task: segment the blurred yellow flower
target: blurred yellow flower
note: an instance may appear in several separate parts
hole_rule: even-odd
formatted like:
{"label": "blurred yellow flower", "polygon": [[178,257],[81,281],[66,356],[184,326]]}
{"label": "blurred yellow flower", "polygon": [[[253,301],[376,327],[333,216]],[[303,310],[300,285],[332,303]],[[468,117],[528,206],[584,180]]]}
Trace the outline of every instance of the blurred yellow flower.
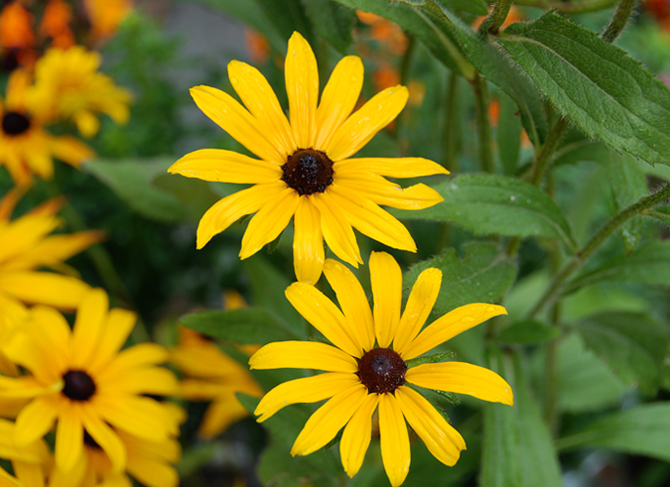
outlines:
{"label": "blurred yellow flower", "polygon": [[[0,458],[10,461],[15,475],[23,483],[9,484],[6,485],[22,485],[22,487],[33,487],[30,479],[34,477],[42,477],[42,472],[46,472],[50,466],[51,456],[46,441],[39,439],[24,445],[17,445],[14,439],[15,423],[0,418]],[[4,486],[2,478],[0,475],[0,487]]]}
{"label": "blurred yellow flower", "polygon": [[[198,432],[202,437],[211,438],[226,430],[231,424],[250,415],[237,398],[235,393],[240,392],[256,397],[262,396],[263,392],[246,368],[226,354],[211,340],[192,330],[180,327],[180,335],[179,346],[171,351],[171,361],[181,369],[185,376],[180,384],[180,396],[190,400],[212,402],[206,411]],[[241,296],[235,292],[227,292],[225,308],[229,310],[247,306]],[[249,350],[248,346],[242,350]]]}
{"label": "blurred yellow flower", "polygon": [[86,295],[78,309],[73,331],[62,315],[51,307],[35,306],[28,320],[1,347],[7,357],[32,374],[19,377],[0,377],[0,397],[23,397],[32,399],[18,415],[13,436],[16,445],[26,445],[44,436],[58,422],[55,435],[55,460],[58,470],[68,473],[82,463],[84,452],[84,437],[87,433],[109,457],[113,472],[122,473],[128,464],[128,450],[116,431],[125,432],[153,442],[163,442],[178,434],[178,428],[168,407],[145,395],[149,394],[170,395],[177,391],[177,380],[170,371],[156,365],[169,359],[167,350],[157,344],[142,343],[120,351],[137,320],[134,313],[120,309],[108,310],[108,297],[104,291],[95,288]]}
{"label": "blurred yellow flower", "polygon": [[26,93],[30,83],[30,77],[26,70],[14,70],[9,78],[4,103],[0,100],[0,165],[4,165],[17,185],[28,186],[32,179],[32,174],[36,174],[44,179],[50,179],[53,175],[53,157],[57,158],[76,167],[94,155],[93,151],[74,137],[66,136],[52,136],[43,127],[44,113],[38,106],[34,112],[27,106]]}
{"label": "blurred yellow flower", "polygon": [[81,134],[86,137],[93,137],[99,131],[99,121],[95,113],[106,113],[117,123],[122,124],[127,122],[129,114],[130,93],[125,89],[118,87],[110,77],[98,72],[102,59],[100,53],[88,51],[80,45],[66,49],[51,48],[36,62],[34,86],[30,88],[27,94],[27,104],[36,111],[40,109],[44,121],[49,122],[63,118],[73,120]]}
{"label": "blurred yellow flower", "polygon": [[350,158],[398,115],[407,102],[408,92],[404,86],[391,87],[379,93],[352,114],[360,93],[363,81],[363,64],[358,56],[347,56],[337,64],[318,103],[319,83],[316,59],[307,41],[296,31],[289,41],[285,72],[290,118],[290,123],[270,85],[258,70],[242,62],[232,61],[228,66],[229,79],[247,109],[223,91],[206,86],[192,88],[191,93],[196,103],[203,112],[260,159],[225,150],[205,149],[188,154],[169,168],[170,172],[205,180],[254,185],[221,200],[209,209],[201,219],[197,233],[197,247],[201,248],[214,236],[245,215],[254,213],[242,240],[240,258],[247,258],[278,237],[292,219],[294,223],[294,266],[298,280],[310,283],[318,281],[323,268],[324,256],[323,239],[338,257],[355,266],[362,261],[352,228],[391,247],[414,252],[417,247],[405,226],[378,205],[407,209],[418,209],[432,206],[443,200],[437,192],[421,183],[404,189],[383,177],[406,178],[448,173],[442,166],[423,158]]}
{"label": "blurred yellow flower", "polygon": [[249,362],[251,369],[308,368],[321,370],[327,373],[290,381],[276,387],[264,396],[255,411],[259,422],[265,421],[283,407],[297,403],[312,403],[328,399],[309,419],[293,445],[291,455],[307,455],[326,445],[345,427],[340,443],[340,454],[345,471],[352,478],[360,469],[371,438],[372,414],[378,408],[382,460],[391,485],[398,486],[405,480],[410,465],[410,446],[406,420],[436,458],[446,465],[454,466],[465,446],[463,438],[425,398],[414,390],[412,386],[471,395],[480,399],[512,405],[513,395],[510,386],[494,372],[474,365],[456,362],[428,363],[408,368],[406,363],[457,335],[492,317],[507,313],[503,307],[489,304],[471,304],[455,309],[421,330],[438,296],[442,275],[438,269],[430,268],[421,273],[411,291],[404,312],[401,312],[402,290],[401,269],[388,253],[373,253],[369,262],[374,305],[372,313],[362,286],[345,266],[331,259],[326,260],[324,272],[337,297],[341,310],[315,287],[304,283],[293,283],[286,291],[287,297],[296,310],[335,346],[315,341],[309,342],[287,341],[267,344],[252,356]]}

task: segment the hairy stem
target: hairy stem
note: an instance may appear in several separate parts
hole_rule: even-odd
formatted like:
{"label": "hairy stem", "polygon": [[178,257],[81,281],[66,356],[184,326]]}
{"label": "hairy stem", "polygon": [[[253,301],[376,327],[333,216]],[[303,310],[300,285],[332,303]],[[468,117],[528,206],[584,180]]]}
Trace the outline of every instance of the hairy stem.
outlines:
{"label": "hairy stem", "polygon": [[504,22],[508,14],[511,7],[511,0],[498,0],[490,14],[486,18],[479,27],[478,32],[479,35],[483,35],[487,33],[494,35],[496,35]]}
{"label": "hairy stem", "polygon": [[554,126],[542,148],[536,158],[534,162],[530,182],[539,187],[542,183],[546,173],[551,164],[555,159],[555,154],[557,146],[569,127],[569,122],[567,118],[561,117]]}
{"label": "hairy stem", "polygon": [[460,109],[458,95],[457,97],[460,78],[454,71],[451,71],[448,78],[445,105],[445,116],[443,128],[442,149],[442,165],[451,172],[457,171],[457,155],[459,147],[460,137],[460,128],[459,119]]}
{"label": "hairy stem", "polygon": [[603,39],[611,43],[618,37],[625,27],[631,15],[633,9],[637,3],[637,0],[622,0],[617,9],[610,23],[602,35]]}
{"label": "hairy stem", "polygon": [[474,93],[477,125],[479,146],[480,165],[482,171],[489,173],[494,173],[492,147],[491,128],[488,111],[489,107],[489,98],[488,87],[485,81],[477,71],[471,83]]}
{"label": "hairy stem", "polygon": [[514,4],[524,6],[540,8],[549,10],[554,9],[564,13],[582,13],[598,11],[607,9],[613,6],[617,3],[617,0],[577,0],[569,1],[547,0],[514,0]]}

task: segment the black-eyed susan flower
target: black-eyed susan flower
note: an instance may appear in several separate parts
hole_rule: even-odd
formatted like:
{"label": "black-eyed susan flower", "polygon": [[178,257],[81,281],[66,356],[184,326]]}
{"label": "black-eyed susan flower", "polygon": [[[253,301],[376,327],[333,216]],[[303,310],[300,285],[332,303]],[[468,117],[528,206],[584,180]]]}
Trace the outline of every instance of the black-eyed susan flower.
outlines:
{"label": "black-eyed susan flower", "polygon": [[99,53],[87,50],[80,45],[67,49],[51,48],[35,64],[35,80],[27,95],[27,103],[36,110],[43,112],[43,121],[50,122],[61,119],[66,119],[74,121],[80,133],[86,137],[93,137],[98,131],[100,123],[96,113],[105,113],[120,125],[128,121],[129,113],[130,93],[125,89],[117,86],[111,78],[98,71],[103,60]]}
{"label": "black-eyed susan flower", "polygon": [[[179,345],[171,351],[171,361],[185,374],[180,383],[180,396],[186,399],[196,401],[211,401],[198,430],[199,434],[206,438],[211,438],[226,430],[231,424],[250,415],[236,397],[238,392],[257,397],[262,396],[263,391],[245,367],[225,353],[210,339],[192,330],[181,327],[179,331]],[[230,310],[247,306],[240,294],[230,291],[225,294],[225,308]],[[254,352],[259,348],[255,345]]]}
{"label": "black-eyed susan flower", "polygon": [[315,287],[304,283],[293,283],[286,291],[286,296],[295,308],[332,343],[287,341],[266,344],[248,361],[252,369],[307,368],[322,370],[326,373],[282,383],[265,395],[255,410],[259,422],[265,421],[283,407],[296,403],[311,403],[328,399],[309,419],[292,447],[291,455],[307,455],[326,445],[344,428],[340,443],[341,458],[346,473],[353,477],[360,468],[371,439],[371,424],[373,412],[378,409],[382,461],[392,486],[402,484],[409,470],[410,450],[407,422],[439,461],[450,466],[455,464],[466,445],[462,437],[413,386],[471,395],[480,399],[513,405],[512,389],[499,375],[485,368],[458,362],[427,363],[408,368],[407,363],[456,335],[492,317],[507,313],[503,307],[489,304],[471,304],[455,309],[421,330],[438,296],[442,272],[432,267],[421,273],[410,294],[404,312],[401,312],[402,280],[400,267],[391,256],[383,252],[371,254],[370,266],[374,308],[372,312],[362,287],[351,272],[338,262],[328,259],[325,264],[325,274],[339,301],[340,309]]}
{"label": "black-eyed susan flower", "polygon": [[[0,419],[0,458],[11,462],[14,473],[18,478],[18,481],[27,480],[21,484],[24,487],[35,487],[29,480],[36,477],[40,479],[43,477],[42,472],[47,472],[52,460],[46,441],[39,439],[24,445],[17,445],[13,438],[15,426],[13,422],[4,419]],[[2,477],[0,477],[0,487],[4,487]]]}
{"label": "black-eyed susan flower", "polygon": [[13,437],[16,445],[26,445],[45,435],[57,421],[55,436],[55,461],[59,471],[70,472],[83,461],[84,439],[87,433],[108,456],[114,472],[123,472],[128,462],[128,450],[116,431],[122,431],[150,441],[162,442],[178,433],[178,428],[166,406],[151,398],[147,394],[172,395],[177,389],[177,380],[171,372],[156,365],[168,359],[168,351],[157,344],[142,343],[120,351],[137,320],[134,313],[120,309],[108,309],[108,297],[104,291],[97,289],[89,292],[80,303],[72,331],[64,316],[51,307],[33,306],[28,320],[1,346],[6,356],[29,371],[30,375],[16,377],[0,377],[0,397],[23,397],[33,399],[19,412]]}
{"label": "black-eyed susan flower", "polygon": [[43,128],[44,119],[41,111],[31,111],[26,104],[26,92],[30,83],[30,77],[26,70],[14,70],[9,78],[4,103],[0,100],[0,165],[4,165],[17,185],[26,186],[30,184],[33,173],[44,179],[50,179],[53,175],[53,157],[76,167],[94,155],[93,150],[72,136],[53,136]]}
{"label": "black-eyed susan flower", "polygon": [[203,149],[186,155],[170,168],[170,172],[206,180],[254,185],[221,200],[209,209],[201,219],[197,233],[197,247],[201,248],[214,236],[245,215],[254,213],[242,240],[241,259],[247,258],[278,237],[292,219],[294,227],[293,251],[295,272],[299,281],[315,283],[321,275],[324,259],[323,239],[338,257],[355,266],[362,261],[352,228],[390,247],[416,252],[415,243],[406,228],[379,205],[405,209],[427,208],[443,200],[437,192],[421,183],[404,189],[383,177],[405,178],[448,173],[441,165],[422,158],[350,158],[380,130],[396,118],[407,102],[408,92],[404,86],[391,87],[379,93],[352,114],[360,93],[363,81],[363,64],[358,56],[347,56],[337,64],[318,102],[319,84],[317,65],[312,49],[300,34],[294,33],[289,41],[285,69],[290,121],[285,115],[270,85],[258,70],[242,62],[232,61],[228,66],[229,78],[244,107],[227,94],[215,88],[200,86],[191,89],[192,96],[202,111],[260,159],[225,150]]}

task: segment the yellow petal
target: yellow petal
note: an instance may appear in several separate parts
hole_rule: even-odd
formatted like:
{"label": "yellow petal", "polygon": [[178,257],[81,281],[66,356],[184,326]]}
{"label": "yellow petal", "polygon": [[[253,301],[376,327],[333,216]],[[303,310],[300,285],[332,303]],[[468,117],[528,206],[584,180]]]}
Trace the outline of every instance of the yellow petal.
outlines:
{"label": "yellow petal", "polygon": [[395,335],[401,314],[402,282],[402,272],[394,258],[385,252],[372,252],[370,259],[370,271],[374,305],[373,309],[375,326],[375,334],[380,347],[388,347]]}
{"label": "yellow petal", "polygon": [[201,179],[207,181],[246,184],[254,184],[271,183],[281,179],[282,171],[276,164],[252,158],[232,151],[213,149],[202,149],[185,155],[169,168],[168,172],[182,175],[186,177]]}
{"label": "yellow petal", "polygon": [[387,89],[377,94],[362,107],[351,115],[337,130],[324,149],[331,159],[336,162],[346,159],[362,148],[380,130],[394,120],[404,107],[408,98],[408,89],[403,86],[397,86]]}
{"label": "yellow petal", "polygon": [[276,199],[287,186],[282,182],[277,182],[261,185],[256,185],[240,191],[222,199],[209,208],[200,221],[197,231],[197,248],[201,250],[214,235],[222,232],[242,216],[256,212],[270,201]]}
{"label": "yellow petal", "polygon": [[62,388],[62,381],[52,384],[44,385],[34,379],[36,378],[30,376],[14,377],[6,377],[0,376],[0,398],[10,399],[8,400],[17,399],[31,398],[55,392],[59,392]]}
{"label": "yellow petal", "polygon": [[395,178],[410,178],[440,174],[450,174],[443,166],[427,159],[415,157],[410,158],[364,158],[346,159],[335,163],[333,167],[335,171],[345,173],[350,171],[355,172],[360,171]]}
{"label": "yellow petal", "polygon": [[92,158],[96,155],[95,152],[86,145],[74,137],[70,136],[61,136],[59,137],[51,137],[49,140],[50,149],[54,156],[54,157],[75,167]]}
{"label": "yellow petal", "polygon": [[361,345],[364,351],[368,351],[374,346],[375,338],[374,323],[367,297],[361,285],[352,272],[342,264],[332,259],[327,259],[324,268],[327,280],[334,291],[344,315],[350,324],[350,328],[356,333],[357,340]]}
{"label": "yellow petal", "polygon": [[449,466],[453,466],[459,459],[460,451],[466,449],[465,442],[462,437],[425,398],[408,387],[402,386],[395,391],[395,397],[405,417],[412,428],[426,445],[429,451],[440,461]]}
{"label": "yellow petal", "polygon": [[405,188],[386,180],[381,176],[359,171],[339,171],[335,170],[337,186],[352,190],[379,205],[384,205],[407,210],[416,210],[430,207],[443,201],[442,196],[435,190],[423,184],[418,184]]}
{"label": "yellow petal", "polygon": [[283,192],[279,193],[275,200],[270,202],[263,207],[251,218],[242,240],[241,249],[239,254],[240,259],[244,259],[254,254],[266,244],[276,239],[286,227],[295,213],[300,201],[298,194],[292,188],[286,188]]}
{"label": "yellow petal", "polygon": [[278,151],[286,158],[298,149],[294,139],[290,125],[271,86],[263,75],[255,68],[247,64],[235,60],[228,63],[228,74],[233,87],[246,107],[256,119],[257,123],[264,128],[264,134]]}
{"label": "yellow petal", "polygon": [[314,148],[319,149],[326,146],[331,137],[353,110],[359,97],[363,83],[364,73],[363,63],[358,56],[347,56],[339,61],[332,73],[329,80],[324,89],[317,112],[317,133]]}
{"label": "yellow petal", "polygon": [[[55,369],[50,360],[52,353],[44,353],[43,344],[33,338],[32,328],[35,326],[29,320],[18,330],[11,334],[2,345],[2,350],[9,360],[28,369],[33,373],[33,377],[9,378],[0,377],[0,383],[4,391],[0,391],[0,395],[7,397],[27,397],[28,391],[33,391],[30,395],[44,394],[51,389],[51,385],[57,384],[63,371]],[[62,360],[57,357],[58,361],[62,364]]]}
{"label": "yellow petal", "polygon": [[316,117],[319,86],[317,63],[313,51],[307,42],[298,32],[294,32],[289,40],[285,66],[285,81],[289,104],[290,118],[294,136],[298,148],[312,148],[315,134]]}
{"label": "yellow petal", "polygon": [[73,309],[77,307],[83,297],[91,288],[82,281],[73,277],[60,275],[54,273],[42,272],[23,271],[19,272],[4,273],[0,274],[0,289],[19,300],[28,303],[38,303],[56,307],[60,309]]}
{"label": "yellow petal", "polygon": [[324,247],[319,210],[312,204],[310,196],[301,197],[294,218],[294,239],[293,244],[294,268],[298,281],[316,285],[322,273],[324,262]]}
{"label": "yellow petal", "polygon": [[0,234],[0,262],[4,263],[10,261],[13,257],[20,256],[22,252],[33,247],[60,224],[60,220],[53,215],[29,214],[21,217],[3,227],[3,231]]}
{"label": "yellow petal", "polygon": [[428,326],[404,349],[397,351],[404,360],[409,360],[418,356],[430,350],[462,332],[471,328],[495,316],[507,314],[506,310],[502,306],[480,303],[476,303],[459,307],[438,319]]}
{"label": "yellow petal", "polygon": [[350,355],[337,348],[327,344],[318,342],[285,341],[270,343],[264,346],[251,356],[249,360],[250,369],[301,368],[337,372],[357,373],[358,365],[355,359]]}
{"label": "yellow petal", "polygon": [[191,95],[198,106],[207,116],[250,151],[261,159],[281,165],[285,162],[285,157],[268,139],[264,133],[264,127],[242,106],[228,94],[215,88],[204,86],[198,86],[190,89]]}
{"label": "yellow petal", "polygon": [[330,249],[334,252],[336,256],[348,263],[357,268],[359,263],[363,263],[357,243],[351,226],[348,221],[341,216],[337,205],[333,200],[329,192],[314,194],[311,199],[313,203],[317,208],[321,216],[321,226],[324,238]]}
{"label": "yellow petal", "polygon": [[114,357],[126,341],[137,320],[137,315],[131,311],[115,308],[109,311],[107,318],[107,322],[103,329],[102,337],[101,337],[96,355],[89,360],[88,369],[92,374],[96,374],[99,370],[107,365]]}
{"label": "yellow petal", "polygon": [[26,191],[23,188],[15,186],[15,187],[9,190],[0,200],[0,221],[9,221],[16,205]]}
{"label": "yellow petal", "polygon": [[111,395],[134,394],[169,395],[176,394],[178,387],[178,382],[174,374],[169,369],[158,367],[146,367],[141,369],[135,369],[122,375],[100,377],[98,380],[100,384],[98,388],[98,392]]}
{"label": "yellow petal", "polygon": [[396,351],[404,350],[411,341],[417,336],[431,312],[439,293],[442,279],[442,272],[438,269],[434,268],[430,268],[423,271],[417,279],[413,287],[401,318],[397,333],[393,342],[393,349]]}
{"label": "yellow petal", "polygon": [[58,419],[58,423],[56,431],[55,458],[57,467],[65,472],[71,471],[79,460],[83,452],[83,447],[84,433],[82,424],[76,410],[80,408],[75,404],[69,404],[62,409]]}
{"label": "yellow petal", "polygon": [[205,412],[203,419],[198,429],[198,434],[206,438],[212,438],[225,430],[234,423],[250,415],[246,408],[239,403],[235,392],[231,391],[225,395],[219,395],[215,401],[211,403]]}
{"label": "yellow petal", "polygon": [[86,138],[91,138],[98,132],[100,124],[99,119],[91,112],[87,110],[80,110],[74,114],[74,121],[77,126],[77,128],[81,135]]}
{"label": "yellow petal", "polygon": [[112,467],[112,472],[120,472],[125,469],[127,458],[127,454],[126,449],[119,437],[111,427],[96,414],[94,414],[87,408],[82,408],[80,415],[84,428],[108,456]]}
{"label": "yellow petal", "polygon": [[330,195],[342,214],[352,226],[365,235],[386,245],[398,249],[416,252],[416,246],[409,232],[403,224],[394,217],[374,203],[362,194],[334,183],[331,187]]}
{"label": "yellow petal", "polygon": [[335,395],[315,412],[309,419],[295,441],[291,451],[291,455],[307,455],[324,446],[334,438],[339,431],[349,420],[354,413],[363,403],[367,394],[367,388],[359,382]]}
{"label": "yellow petal", "polygon": [[254,412],[258,417],[257,422],[263,422],[285,406],[298,403],[314,403],[334,396],[344,390],[362,382],[355,373],[330,372],[314,376],[292,380],[281,384],[268,392],[261,400]]}
{"label": "yellow petal", "polygon": [[175,468],[165,462],[146,455],[136,455],[129,455],[127,468],[128,472],[140,482],[148,487],[177,487],[179,484],[179,476]]}
{"label": "yellow petal", "polygon": [[99,342],[103,333],[103,328],[106,324],[109,305],[109,301],[106,292],[101,289],[94,289],[85,295],[78,309],[73,331],[71,359],[71,365],[76,368],[80,368],[88,364],[89,361],[97,352]]}
{"label": "yellow petal", "polygon": [[405,377],[407,381],[420,387],[470,395],[486,401],[503,403],[509,405],[513,405],[513,393],[511,387],[504,379],[494,372],[488,369],[470,364],[457,362],[444,362],[446,363],[425,364],[414,367],[408,370]]}
{"label": "yellow petal", "polygon": [[14,440],[17,446],[26,446],[43,437],[52,427],[57,416],[60,412],[60,398],[51,395],[36,398],[22,409],[17,418],[14,433]]}
{"label": "yellow petal", "polygon": [[402,412],[398,403],[392,394],[385,393],[380,395],[379,408],[379,423],[381,452],[384,468],[392,486],[397,487],[403,483],[408,473],[410,464],[410,448],[408,432]]}
{"label": "yellow petal", "polygon": [[23,487],[23,484],[13,477],[3,469],[0,466],[0,487]]}
{"label": "yellow petal", "polygon": [[359,470],[362,464],[371,439],[372,415],[379,401],[379,394],[368,394],[362,404],[354,413],[345,428],[340,443],[340,454],[343,466],[345,471],[349,477],[353,477]]}
{"label": "yellow petal", "polygon": [[303,317],[326,337],[329,341],[342,350],[355,357],[361,357],[363,353],[362,343],[358,341],[358,334],[354,330],[355,324],[349,323],[338,308],[320,291],[313,286],[298,282],[290,285],[284,293],[293,306]]}
{"label": "yellow petal", "polygon": [[134,396],[106,397],[99,395],[93,395],[94,400],[88,403],[106,422],[119,429],[123,430],[141,438],[153,441],[162,441],[167,438],[171,428],[169,416],[163,405],[151,398]]}
{"label": "yellow petal", "polygon": [[[69,324],[61,313],[49,307],[43,306],[37,306],[32,309],[31,337],[41,348],[44,354],[48,356],[53,373],[48,375],[45,380],[53,380],[55,374],[60,375],[68,369],[69,361],[69,354],[71,342],[71,332]],[[40,371],[33,371],[37,376]]]}

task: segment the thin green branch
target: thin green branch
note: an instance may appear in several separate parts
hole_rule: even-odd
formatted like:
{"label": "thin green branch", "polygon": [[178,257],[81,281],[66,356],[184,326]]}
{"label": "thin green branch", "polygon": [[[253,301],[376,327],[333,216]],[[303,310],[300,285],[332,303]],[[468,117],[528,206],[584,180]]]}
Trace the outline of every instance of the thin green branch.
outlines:
{"label": "thin green branch", "polygon": [[577,0],[569,1],[547,0],[514,0],[514,4],[524,6],[540,8],[549,10],[551,9],[555,9],[563,13],[580,13],[593,12],[607,9],[613,6],[617,3],[617,0]]}
{"label": "thin green branch", "polygon": [[562,116],[554,126],[541,150],[534,161],[531,177],[531,183],[537,186],[541,185],[548,169],[554,160],[557,146],[569,127],[569,120]]}
{"label": "thin green branch", "polygon": [[478,72],[476,72],[471,84],[474,92],[479,148],[480,162],[481,170],[488,173],[494,173],[492,146],[491,128],[488,111],[490,103],[487,83]]}
{"label": "thin green branch", "polygon": [[561,288],[569,276],[575,271],[624,223],[635,216],[657,205],[670,198],[670,182],[656,192],[639,200],[639,201],[626,208],[616,215],[602,227],[598,233],[572,258],[554,278],[549,285],[545,292],[529,312],[527,318],[532,318],[547,304],[555,299]]}
{"label": "thin green branch", "polygon": [[460,101],[457,95],[458,94],[460,78],[456,72],[451,71],[448,77],[447,84],[445,106],[445,115],[443,128],[442,147],[442,165],[451,172],[457,171],[457,155],[460,143],[460,135],[461,125],[459,122],[460,116]]}
{"label": "thin green branch", "polygon": [[496,35],[504,22],[508,14],[511,7],[511,0],[498,0],[493,9],[480,26],[478,30],[478,34],[484,36],[486,33]]}
{"label": "thin green branch", "polygon": [[622,0],[617,9],[611,21],[602,36],[604,40],[611,43],[618,37],[625,27],[638,0]]}

